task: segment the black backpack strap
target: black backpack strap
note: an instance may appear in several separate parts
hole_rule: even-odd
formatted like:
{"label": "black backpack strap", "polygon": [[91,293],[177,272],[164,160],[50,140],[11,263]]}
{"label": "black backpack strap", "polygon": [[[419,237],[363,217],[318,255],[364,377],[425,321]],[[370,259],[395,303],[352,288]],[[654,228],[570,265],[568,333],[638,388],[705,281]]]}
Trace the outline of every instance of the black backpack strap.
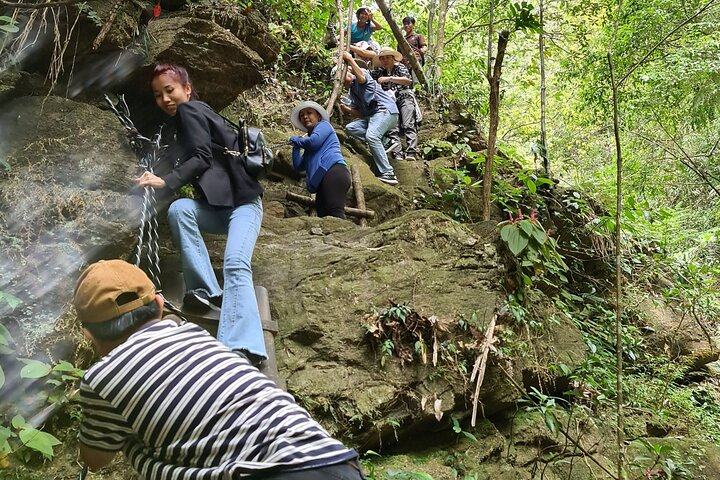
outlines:
{"label": "black backpack strap", "polygon": [[239,125],[229,119],[221,114],[216,112],[218,116],[219,116],[232,126],[237,130],[240,131],[246,126],[246,122],[243,118],[239,118],[238,121]]}
{"label": "black backpack strap", "polygon": [[219,145],[211,140],[213,147],[229,155],[238,156],[243,154],[247,157],[248,151],[248,136],[247,123],[243,118],[239,118],[238,123],[234,122],[216,111],[218,116],[225,120],[225,122],[234,128],[238,133],[239,141],[243,143],[237,146],[243,151],[239,152],[231,150],[226,146]]}

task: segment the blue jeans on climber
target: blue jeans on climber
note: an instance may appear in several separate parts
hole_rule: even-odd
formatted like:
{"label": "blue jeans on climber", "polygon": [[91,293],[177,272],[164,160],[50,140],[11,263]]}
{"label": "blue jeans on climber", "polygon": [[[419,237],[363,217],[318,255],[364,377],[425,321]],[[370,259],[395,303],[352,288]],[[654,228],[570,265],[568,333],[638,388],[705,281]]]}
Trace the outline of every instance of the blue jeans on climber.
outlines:
{"label": "blue jeans on climber", "polygon": [[[267,358],[261,322],[252,277],[251,260],[255,244],[260,231],[263,211],[260,197],[251,202],[237,207],[222,208],[210,206],[206,202],[184,198],[173,202],[168,211],[169,226],[174,240],[180,251],[186,290],[203,290],[210,298],[223,295],[217,339],[232,350],[245,350],[252,354]],[[228,234],[223,263],[224,290],[220,287],[212,267],[208,251],[200,232],[215,234]]]}
{"label": "blue jeans on climber", "polygon": [[380,111],[368,117],[354,120],[347,124],[345,128],[348,134],[362,141],[367,142],[379,174],[394,174],[393,169],[388,160],[382,141],[383,135],[397,125],[399,115],[396,113],[391,113],[387,111]]}

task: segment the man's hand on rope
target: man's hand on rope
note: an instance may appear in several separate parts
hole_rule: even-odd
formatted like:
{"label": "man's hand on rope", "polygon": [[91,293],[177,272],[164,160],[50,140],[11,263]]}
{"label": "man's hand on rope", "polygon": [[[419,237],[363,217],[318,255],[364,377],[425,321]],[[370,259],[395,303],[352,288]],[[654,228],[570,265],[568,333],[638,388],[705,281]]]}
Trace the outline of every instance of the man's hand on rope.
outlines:
{"label": "man's hand on rope", "polygon": [[150,172],[145,172],[139,177],[134,180],[140,187],[151,187],[157,189],[163,189],[166,185],[165,181],[161,178]]}

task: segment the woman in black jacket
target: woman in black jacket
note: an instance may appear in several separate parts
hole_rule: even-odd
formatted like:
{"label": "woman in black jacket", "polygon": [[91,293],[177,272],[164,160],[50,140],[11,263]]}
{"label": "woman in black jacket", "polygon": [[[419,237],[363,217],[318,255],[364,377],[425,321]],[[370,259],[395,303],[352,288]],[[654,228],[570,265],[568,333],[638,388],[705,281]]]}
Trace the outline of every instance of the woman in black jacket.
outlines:
{"label": "woman in black jacket", "polygon": [[[252,363],[257,364],[266,358],[262,327],[252,281],[251,260],[262,219],[262,186],[245,171],[244,167],[223,153],[224,146],[237,151],[236,135],[213,109],[196,98],[186,69],[176,65],[162,64],[155,67],[150,85],[158,107],[170,116],[176,130],[176,151],[178,155],[173,171],[161,177],[147,171],[137,179],[138,186],[175,191],[185,184],[193,184],[198,200],[182,198],[173,202],[168,211],[169,224],[173,238],[180,251],[186,288],[184,307],[190,309],[215,309],[221,305],[218,339],[228,347],[248,357]],[[224,290],[218,285],[201,232],[228,235],[223,264]]]}

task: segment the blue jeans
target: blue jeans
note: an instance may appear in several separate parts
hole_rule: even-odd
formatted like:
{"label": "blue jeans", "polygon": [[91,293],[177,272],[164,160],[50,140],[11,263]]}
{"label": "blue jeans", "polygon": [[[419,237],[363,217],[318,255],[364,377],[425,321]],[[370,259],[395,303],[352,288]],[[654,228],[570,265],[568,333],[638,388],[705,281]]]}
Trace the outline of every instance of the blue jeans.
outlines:
{"label": "blue jeans", "polygon": [[388,160],[382,141],[384,134],[398,124],[398,114],[392,114],[386,111],[381,111],[369,117],[355,120],[347,124],[345,128],[348,134],[362,141],[367,142],[380,175],[387,174],[393,174],[394,172]]}
{"label": "blue jeans", "polygon": [[[174,240],[180,251],[186,290],[204,290],[210,297],[223,296],[217,339],[231,349],[244,349],[254,354],[267,358],[262,327],[252,277],[251,260],[256,240],[259,235],[263,211],[259,196],[255,201],[235,208],[216,208],[204,202],[185,198],[172,203],[168,212],[169,225]],[[216,234],[228,234],[223,263],[224,291],[218,284],[201,232]]]}

